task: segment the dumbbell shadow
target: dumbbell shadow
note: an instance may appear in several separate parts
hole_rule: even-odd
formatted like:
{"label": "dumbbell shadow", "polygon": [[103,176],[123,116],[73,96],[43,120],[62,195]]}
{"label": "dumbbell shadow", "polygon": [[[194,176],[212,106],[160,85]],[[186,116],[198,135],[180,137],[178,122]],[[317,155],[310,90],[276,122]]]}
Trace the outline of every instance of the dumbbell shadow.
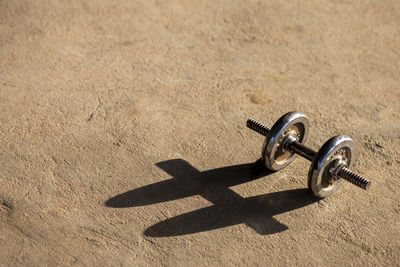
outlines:
{"label": "dumbbell shadow", "polygon": [[173,176],[173,178],[129,191],[111,198],[105,202],[106,207],[121,208],[140,206],[164,202],[196,195],[200,195],[214,204],[214,205],[164,220],[150,227],[143,232],[147,236],[159,237],[166,236],[175,236],[201,232],[244,223],[262,235],[277,233],[286,230],[287,226],[275,220],[272,216],[308,205],[317,201],[306,189],[291,190],[272,193],[248,198],[244,198],[229,188],[270,174],[262,165],[261,161],[251,164],[244,164],[220,168],[201,172],[182,159],[174,159],[157,163],[156,165],[169,174]]}

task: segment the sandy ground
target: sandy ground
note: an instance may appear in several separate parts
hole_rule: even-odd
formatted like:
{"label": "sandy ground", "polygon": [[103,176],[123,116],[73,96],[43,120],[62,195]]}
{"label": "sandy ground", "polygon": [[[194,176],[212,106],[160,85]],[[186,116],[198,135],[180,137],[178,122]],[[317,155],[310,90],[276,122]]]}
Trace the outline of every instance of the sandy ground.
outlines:
{"label": "sandy ground", "polygon": [[[400,1],[319,1],[236,1],[147,1],[112,0],[108,1],[22,1],[0,0],[0,265],[52,266],[57,265],[154,265],[178,266],[267,265],[340,266],[344,265],[395,266],[400,263],[400,151]],[[263,138],[245,128],[246,119],[250,116],[269,124],[291,109],[308,114],[311,124],[308,144],[316,150],[332,135],[347,134],[355,140],[357,152],[356,171],[373,181],[371,191],[365,191],[347,184],[331,197],[318,201],[307,189],[308,162],[301,158],[277,173],[259,172],[254,163],[260,156]],[[257,176],[252,180],[255,168]]]}

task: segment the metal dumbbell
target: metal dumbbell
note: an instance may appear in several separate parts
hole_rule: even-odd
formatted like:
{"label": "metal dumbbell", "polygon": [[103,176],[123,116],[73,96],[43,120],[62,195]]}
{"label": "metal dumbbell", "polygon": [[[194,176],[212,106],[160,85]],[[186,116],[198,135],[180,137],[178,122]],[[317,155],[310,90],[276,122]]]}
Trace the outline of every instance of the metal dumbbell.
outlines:
{"label": "metal dumbbell", "polygon": [[275,171],[282,169],[291,163],[295,158],[297,154],[312,162],[308,175],[308,187],[313,191],[314,195],[320,198],[324,198],[336,192],[345,180],[357,186],[366,190],[370,187],[371,182],[350,170],[353,165],[355,148],[354,143],[350,137],[342,135],[336,136],[330,139],[316,152],[304,145],[307,138],[309,125],[307,117],[304,114],[295,112],[289,112],[281,117],[270,129],[261,123],[256,121],[251,118],[247,120],[247,127],[261,134],[266,137],[262,151],[262,158],[265,165],[268,169]]}

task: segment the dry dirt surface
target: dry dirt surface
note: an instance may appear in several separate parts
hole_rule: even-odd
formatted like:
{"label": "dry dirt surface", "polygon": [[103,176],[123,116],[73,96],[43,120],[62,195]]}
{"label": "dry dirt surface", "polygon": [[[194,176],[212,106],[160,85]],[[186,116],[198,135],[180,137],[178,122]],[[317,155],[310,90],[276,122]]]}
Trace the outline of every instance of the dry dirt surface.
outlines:
{"label": "dry dirt surface", "polygon": [[[277,1],[200,0],[174,1],[151,0],[67,1],[55,0],[25,1],[0,0],[0,266],[113,266],[118,265],[161,266],[277,266],[399,266],[400,256],[400,0]],[[355,142],[357,152],[356,171],[372,180],[371,190],[365,191],[347,183],[335,194],[323,200],[315,199],[307,187],[308,161],[299,158],[282,171],[271,173],[254,163],[260,158],[263,137],[245,128],[246,119],[251,116],[270,125],[284,113],[292,110],[304,112],[310,119],[309,146],[316,150],[329,138],[338,134],[350,135]]]}

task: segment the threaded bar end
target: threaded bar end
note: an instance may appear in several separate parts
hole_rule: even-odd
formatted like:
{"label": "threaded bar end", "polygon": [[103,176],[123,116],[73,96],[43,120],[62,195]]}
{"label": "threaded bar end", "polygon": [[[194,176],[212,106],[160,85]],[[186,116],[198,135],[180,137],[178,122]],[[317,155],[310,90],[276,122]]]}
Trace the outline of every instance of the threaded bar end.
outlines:
{"label": "threaded bar end", "polygon": [[261,123],[251,118],[250,117],[247,121],[246,126],[252,130],[259,133],[260,134],[264,136],[266,136],[270,129],[268,127]]}
{"label": "threaded bar end", "polygon": [[359,175],[353,172],[347,168],[345,167],[344,167],[339,171],[338,176],[340,178],[342,178],[355,185],[361,188],[366,190],[369,189],[371,182],[370,180],[366,179]]}

